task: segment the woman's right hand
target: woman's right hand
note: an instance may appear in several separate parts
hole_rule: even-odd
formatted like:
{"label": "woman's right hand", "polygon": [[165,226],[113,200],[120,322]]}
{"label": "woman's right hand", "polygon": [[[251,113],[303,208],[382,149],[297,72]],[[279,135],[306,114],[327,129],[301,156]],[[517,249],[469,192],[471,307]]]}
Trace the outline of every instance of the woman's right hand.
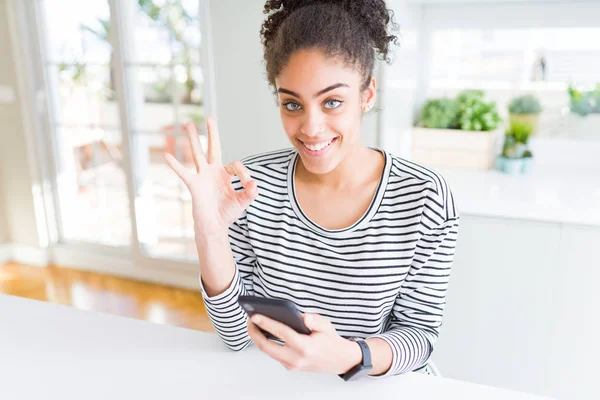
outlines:
{"label": "woman's right hand", "polygon": [[[248,170],[240,161],[236,161],[226,166],[222,166],[220,141],[216,121],[213,117],[207,117],[208,135],[208,158],[204,154],[195,125],[191,122],[185,126],[188,136],[196,169],[196,173],[189,171],[170,154],[165,153],[165,159],[168,164],[182,180],[190,192],[192,199],[192,207],[196,238],[209,238],[214,236],[226,234],[230,225],[238,219],[243,212],[257,196],[258,190],[256,181],[252,179]],[[232,178],[237,175],[244,189],[242,192],[236,192],[232,185]]]}

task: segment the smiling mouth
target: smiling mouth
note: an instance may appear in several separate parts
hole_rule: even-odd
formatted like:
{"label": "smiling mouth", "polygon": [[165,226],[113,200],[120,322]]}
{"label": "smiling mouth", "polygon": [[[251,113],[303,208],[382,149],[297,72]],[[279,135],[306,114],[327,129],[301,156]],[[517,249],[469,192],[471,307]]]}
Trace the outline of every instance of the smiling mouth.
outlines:
{"label": "smiling mouth", "polygon": [[299,140],[303,145],[305,149],[309,150],[311,152],[319,152],[327,148],[337,140],[337,137],[328,140],[312,143],[306,143],[301,140]]}

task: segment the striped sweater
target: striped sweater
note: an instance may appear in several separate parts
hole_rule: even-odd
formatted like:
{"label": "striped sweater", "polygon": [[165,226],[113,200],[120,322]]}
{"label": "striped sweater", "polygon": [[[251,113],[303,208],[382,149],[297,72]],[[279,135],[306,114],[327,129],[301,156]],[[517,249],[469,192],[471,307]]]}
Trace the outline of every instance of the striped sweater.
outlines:
{"label": "striped sweater", "polygon": [[[250,295],[291,300],[302,312],[319,314],[329,319],[341,336],[351,338],[380,338],[388,342],[393,351],[392,365],[386,376],[422,369],[426,366],[441,326],[446,294],[457,238],[459,218],[452,194],[443,178],[438,174],[422,166],[391,155],[380,149],[385,158],[384,170],[371,204],[363,216],[350,227],[338,230],[325,229],[312,221],[303,213],[296,199],[294,183],[294,172],[299,156],[295,148],[248,157],[242,161],[258,184],[259,195],[229,230],[230,244],[237,267],[232,284],[221,294],[210,297],[202,290],[209,317],[219,336],[230,349],[241,350],[251,344],[247,329],[247,316],[237,302],[238,295]],[[238,178],[233,183],[236,190],[242,190]]]}

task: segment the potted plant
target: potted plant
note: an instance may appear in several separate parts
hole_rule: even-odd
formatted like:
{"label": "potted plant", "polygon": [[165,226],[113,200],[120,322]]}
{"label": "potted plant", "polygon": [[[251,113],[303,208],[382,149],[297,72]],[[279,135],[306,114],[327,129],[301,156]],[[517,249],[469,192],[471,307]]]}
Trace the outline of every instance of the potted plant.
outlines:
{"label": "potted plant", "polygon": [[458,122],[457,120],[458,116],[458,104],[454,99],[444,98],[432,99],[426,103],[421,112],[421,117],[420,117],[424,127],[432,129],[452,129],[456,127]]}
{"label": "potted plant", "polygon": [[539,116],[542,110],[540,102],[534,95],[528,95],[522,95],[511,100],[509,107],[510,122],[524,122],[530,124],[532,127],[532,135],[538,134]]}
{"label": "potted plant", "polygon": [[575,137],[600,139],[600,84],[599,82],[593,90],[585,91],[576,89],[573,85],[569,85],[568,91],[570,102],[569,133]]}
{"label": "potted plant", "polygon": [[494,156],[494,144],[496,133],[502,134],[497,129],[501,121],[494,102],[485,102],[483,92],[478,90],[464,90],[454,99],[445,98],[429,99],[421,110],[419,122],[412,132],[412,160],[427,165],[441,167],[457,167],[479,169],[488,169],[493,166]]}
{"label": "potted plant", "polygon": [[531,152],[528,148],[528,143],[533,127],[529,124],[525,122],[521,122],[517,121],[510,124],[510,128],[506,132],[502,152],[502,154],[498,157],[496,165],[499,170],[508,174],[515,175],[525,173],[530,171],[532,166],[533,156]]}
{"label": "potted plant", "polygon": [[458,111],[458,127],[463,130],[470,131],[478,131],[489,132],[495,130],[502,121],[500,117],[494,102],[484,102],[484,92],[480,90],[465,90],[457,95]]}
{"label": "potted plant", "polygon": [[532,153],[529,149],[524,151],[522,159],[523,165],[522,171],[525,175],[526,174],[530,173],[533,167],[533,155]]}
{"label": "potted plant", "polygon": [[502,172],[513,175],[516,175],[521,173],[523,167],[522,158],[518,153],[514,137],[507,132],[504,142],[502,153],[499,158],[498,169]]}

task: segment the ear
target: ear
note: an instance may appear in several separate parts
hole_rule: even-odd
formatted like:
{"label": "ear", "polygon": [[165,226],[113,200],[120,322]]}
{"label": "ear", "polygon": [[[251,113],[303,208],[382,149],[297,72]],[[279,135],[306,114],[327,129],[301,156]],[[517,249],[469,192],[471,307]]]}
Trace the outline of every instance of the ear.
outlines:
{"label": "ear", "polygon": [[372,75],[368,87],[363,91],[362,100],[362,112],[364,113],[369,111],[374,105],[376,101],[376,79]]}

